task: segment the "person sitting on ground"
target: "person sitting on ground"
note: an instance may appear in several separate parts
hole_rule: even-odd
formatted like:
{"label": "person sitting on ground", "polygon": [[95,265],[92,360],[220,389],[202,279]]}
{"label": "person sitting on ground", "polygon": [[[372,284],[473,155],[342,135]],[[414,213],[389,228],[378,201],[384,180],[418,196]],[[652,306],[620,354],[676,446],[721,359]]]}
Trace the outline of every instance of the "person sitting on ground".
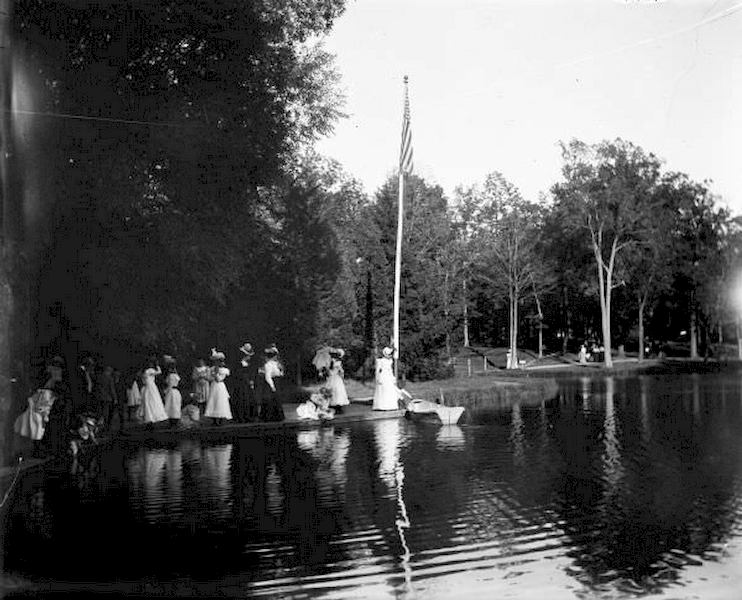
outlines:
{"label": "person sitting on ground", "polygon": [[298,418],[306,420],[332,420],[335,415],[334,409],[330,407],[330,401],[332,394],[328,388],[324,387],[317,392],[311,394],[308,400],[298,406],[296,410]]}
{"label": "person sitting on ground", "polygon": [[181,411],[181,418],[180,425],[184,428],[190,428],[198,426],[200,423],[201,411],[192,394],[189,396],[186,404]]}

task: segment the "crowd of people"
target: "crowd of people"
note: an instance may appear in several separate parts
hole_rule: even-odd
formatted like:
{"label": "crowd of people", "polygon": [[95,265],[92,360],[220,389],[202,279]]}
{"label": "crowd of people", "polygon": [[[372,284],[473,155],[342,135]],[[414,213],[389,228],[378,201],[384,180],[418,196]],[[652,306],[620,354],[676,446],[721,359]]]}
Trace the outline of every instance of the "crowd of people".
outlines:
{"label": "crowd of people", "polygon": [[[64,359],[55,355],[46,366],[41,384],[28,399],[26,408],[15,420],[15,431],[21,437],[32,441],[32,456],[57,456],[65,453],[74,459],[95,445],[101,431],[122,430],[126,423],[141,423],[150,429],[160,422],[178,428],[191,427],[205,421],[218,426],[229,420],[240,422],[280,422],[285,417],[277,383],[285,374],[276,344],[264,348],[262,359],[258,359],[250,342],[238,347],[239,359],[232,369],[227,367],[225,354],[213,347],[208,360],[200,359],[190,370],[190,389],[184,395],[179,388],[182,380],[176,359],[169,355],[149,357],[140,368],[125,376],[110,364],[97,364],[93,357],[87,355],[73,371],[67,372]],[[296,410],[299,419],[330,420],[350,403],[344,381],[343,363],[344,349],[326,347],[326,357],[316,365],[323,386]],[[373,410],[396,410],[399,393],[393,371],[393,349],[385,348],[376,362],[376,386],[373,402]]]}
{"label": "crowd of people", "polygon": [[217,426],[228,420],[242,422],[265,421],[282,421],[284,417],[277,382],[285,374],[276,344],[264,348],[262,361],[257,358],[250,342],[239,347],[240,359],[232,371],[227,367],[225,354],[213,348],[207,360],[199,360],[190,373],[190,390],[183,394],[179,388],[182,379],[176,358],[168,355],[149,357],[142,366],[126,375],[109,364],[98,364],[92,356],[85,356],[76,368],[68,372],[63,358],[55,355],[46,365],[39,386],[29,397],[25,409],[15,420],[14,428],[19,437],[33,442],[31,452],[34,457],[67,454],[75,458],[87,447],[94,445],[101,431],[122,430],[126,423],[141,423],[150,428],[167,421],[172,427],[189,427],[207,419]]}

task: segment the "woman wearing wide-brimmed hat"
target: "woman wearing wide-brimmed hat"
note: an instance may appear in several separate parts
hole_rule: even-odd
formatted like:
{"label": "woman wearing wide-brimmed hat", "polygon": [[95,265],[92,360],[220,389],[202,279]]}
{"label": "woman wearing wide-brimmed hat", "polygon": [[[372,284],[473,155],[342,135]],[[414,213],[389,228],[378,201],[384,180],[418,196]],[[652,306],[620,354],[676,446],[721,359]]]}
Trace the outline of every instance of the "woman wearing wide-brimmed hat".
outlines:
{"label": "woman wearing wide-brimmed hat", "polygon": [[257,371],[253,358],[255,353],[252,346],[249,342],[246,342],[237,349],[241,352],[241,357],[233,372],[233,376],[234,382],[232,399],[233,403],[233,413],[238,422],[249,422],[257,419],[258,412],[255,400],[255,382]]}
{"label": "woman wearing wide-brimmed hat", "polygon": [[212,418],[216,425],[221,425],[225,419],[230,420],[233,418],[229,401],[230,396],[225,383],[225,379],[230,375],[230,371],[225,364],[225,354],[213,348],[211,352],[212,368],[212,379],[209,392],[209,395],[204,416]]}
{"label": "woman wearing wide-brimmed hat", "polygon": [[350,404],[343,378],[344,374],[342,363],[342,359],[345,353],[343,349],[339,348],[333,348],[329,351],[330,357],[326,386],[331,392],[330,406],[338,412],[342,412],[342,407],[346,406]]}
{"label": "woman wearing wide-brimmed hat", "polygon": [[279,352],[275,344],[264,349],[264,363],[258,370],[258,374],[256,382],[256,394],[260,412],[260,419],[267,422],[284,421],[284,415],[283,408],[278,396],[276,384],[276,380],[284,375],[284,370],[278,358]]}
{"label": "woman wearing wide-brimmed hat", "polygon": [[393,349],[390,347],[385,347],[382,351],[382,356],[376,359],[376,383],[372,408],[375,410],[397,410],[399,394],[393,369]]}

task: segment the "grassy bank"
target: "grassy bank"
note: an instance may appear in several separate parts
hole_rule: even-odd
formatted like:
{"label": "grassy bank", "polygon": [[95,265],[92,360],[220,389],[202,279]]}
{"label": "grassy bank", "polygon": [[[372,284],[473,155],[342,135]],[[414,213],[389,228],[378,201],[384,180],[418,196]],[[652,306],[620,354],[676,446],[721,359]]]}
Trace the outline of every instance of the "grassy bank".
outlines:
{"label": "grassy bank", "polygon": [[[557,382],[551,377],[500,377],[494,374],[423,382],[408,382],[404,389],[415,398],[427,400],[453,406],[464,406],[470,408],[511,406],[514,402],[529,403],[537,403],[554,397],[557,392]],[[346,380],[346,386],[350,399],[355,402],[371,402],[374,391],[373,382],[362,382],[354,380]],[[303,388],[304,393],[308,394],[317,389],[319,384]]]}

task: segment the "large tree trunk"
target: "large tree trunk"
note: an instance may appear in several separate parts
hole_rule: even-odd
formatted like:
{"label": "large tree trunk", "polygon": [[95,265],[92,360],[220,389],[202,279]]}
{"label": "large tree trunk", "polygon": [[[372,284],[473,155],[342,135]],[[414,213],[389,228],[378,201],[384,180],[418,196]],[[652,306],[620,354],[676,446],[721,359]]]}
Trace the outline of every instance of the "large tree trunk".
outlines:
{"label": "large tree trunk", "polygon": [[697,320],[696,310],[694,305],[691,306],[690,315],[689,331],[690,337],[690,358],[693,359],[698,358],[698,343]]}
{"label": "large tree trunk", "polygon": [[639,302],[638,315],[638,340],[639,344],[638,357],[639,362],[643,361],[644,357],[644,324],[643,320],[644,316],[645,298],[641,298]]}
{"label": "large tree trunk", "polygon": [[469,347],[470,343],[469,338],[469,331],[468,310],[467,289],[466,280],[464,277],[463,284],[463,327],[464,347]]}
{"label": "large tree trunk", "polygon": [[510,319],[509,354],[508,368],[513,369],[518,368],[517,339],[518,329],[518,291],[516,286],[510,286],[509,298],[510,308],[509,313]]}
{"label": "large tree trunk", "polygon": [[604,368],[610,368],[613,366],[611,348],[611,305],[612,277],[617,244],[614,240],[608,265],[606,269],[603,259],[600,244],[594,244],[594,250],[598,272],[598,277],[601,312],[601,321],[604,352]]}
{"label": "large tree trunk", "polygon": [[568,295],[567,288],[566,284],[563,288],[563,306],[565,322],[564,333],[562,347],[562,354],[566,354],[568,350],[568,340],[570,335],[571,323],[571,319],[568,302]]}

